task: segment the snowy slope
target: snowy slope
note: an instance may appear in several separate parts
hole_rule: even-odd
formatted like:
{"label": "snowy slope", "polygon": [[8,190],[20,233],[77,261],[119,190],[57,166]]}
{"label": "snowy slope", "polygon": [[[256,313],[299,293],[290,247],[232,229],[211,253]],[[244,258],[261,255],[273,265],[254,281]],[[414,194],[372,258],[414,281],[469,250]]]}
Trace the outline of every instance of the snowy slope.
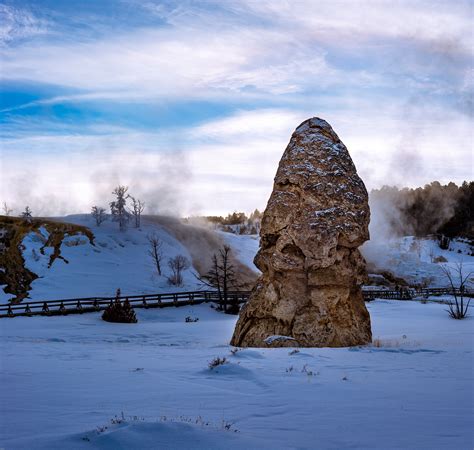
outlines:
{"label": "snowy slope", "polygon": [[[32,232],[25,237],[22,243],[24,247],[23,254],[27,268],[39,276],[32,284],[30,298],[36,300],[78,297],[101,296],[113,296],[119,287],[123,295],[199,289],[203,287],[193,274],[198,272],[196,268],[192,267],[184,272],[184,283],[182,287],[170,286],[167,281],[170,270],[167,264],[168,259],[181,254],[193,262],[189,249],[164,226],[145,219],[139,229],[130,227],[124,232],[119,232],[117,223],[106,221],[98,228],[90,216],[86,215],[64,217],[65,221],[86,226],[94,233],[94,245],[91,244],[86,236],[68,236],[61,245],[61,258],[55,260],[51,267],[47,267],[53,248],[46,247],[43,255],[39,250],[47,240],[48,232],[42,227],[38,233]],[[235,236],[227,233],[213,232],[218,237],[225,237],[224,241],[231,246],[236,257],[253,271],[257,271],[252,261],[258,247],[258,240],[250,236]],[[148,254],[149,246],[147,236],[151,233],[156,233],[163,243],[162,277],[158,275]],[[5,294],[0,288],[0,302],[5,302],[13,296]],[[210,259],[209,255],[203,253],[202,259]]]}
{"label": "snowy slope", "polygon": [[[162,290],[170,290],[166,277],[170,272],[166,260],[180,254],[190,259],[187,249],[161,227],[144,225],[141,229],[129,228],[124,232],[119,232],[117,223],[106,221],[98,228],[88,216],[73,216],[66,219],[77,224],[88,226],[94,234],[94,245],[91,245],[86,237],[80,238],[74,236],[62,241],[61,254],[68,262],[57,259],[49,270],[41,262],[48,256],[40,256],[40,261],[35,261],[34,251],[34,240],[29,237],[23,242],[25,249],[23,253],[28,267],[41,277],[33,282],[30,297],[36,299],[65,298],[79,296],[85,297],[98,295],[113,296],[117,288],[121,288],[122,294],[135,294],[156,292]],[[156,233],[163,242],[163,276],[158,276],[147,253],[148,249],[147,235],[152,232]],[[188,270],[184,272],[184,285],[181,289],[195,289],[199,284],[192,274],[192,270]],[[38,266],[43,270],[35,272]]]}
{"label": "snowy slope", "polygon": [[[422,284],[426,283],[430,286],[442,287],[447,285],[448,281],[441,267],[443,265],[450,267],[462,262],[466,274],[474,270],[474,258],[471,254],[473,250],[470,245],[462,240],[456,240],[452,241],[448,250],[442,250],[434,239],[426,238],[417,238],[409,236],[401,238],[388,240],[368,241],[361,247],[361,251],[367,261],[370,271],[376,270],[381,271],[386,270],[392,272],[396,276],[404,279],[411,284]],[[440,256],[448,262],[437,263],[433,261]]]}
{"label": "snowy slope", "polygon": [[226,242],[230,246],[231,246],[237,257],[242,263],[256,271],[258,271],[253,262],[253,260],[259,248],[259,239],[258,235],[240,235],[226,232],[218,231],[218,233]]}
{"label": "snowy slope", "polygon": [[[473,404],[472,359],[474,330],[472,317],[462,321],[450,320],[443,305],[412,302],[376,301],[368,304],[372,320],[375,345],[355,348],[329,349],[244,349],[232,355],[228,344],[237,318],[219,313],[207,305],[159,310],[137,310],[138,324],[112,324],[101,321],[100,314],[93,313],[80,316],[0,319],[0,349],[2,369],[0,373],[0,446],[9,449],[133,449],[137,448],[194,449],[263,449],[432,449],[461,450],[473,448]],[[216,357],[226,357],[229,363],[210,371],[207,363]],[[123,414],[127,421],[120,424],[111,424],[110,420]],[[200,318],[197,323],[184,323],[187,315]]]}

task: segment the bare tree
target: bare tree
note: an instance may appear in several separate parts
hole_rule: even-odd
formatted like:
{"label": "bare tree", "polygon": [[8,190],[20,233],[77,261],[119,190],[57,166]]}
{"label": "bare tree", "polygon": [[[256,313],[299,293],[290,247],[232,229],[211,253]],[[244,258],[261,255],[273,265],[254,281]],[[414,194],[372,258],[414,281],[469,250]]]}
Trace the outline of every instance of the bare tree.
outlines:
{"label": "bare tree", "polygon": [[461,319],[466,318],[471,298],[467,297],[465,302],[465,298],[469,285],[473,282],[469,279],[474,272],[464,273],[463,264],[462,262],[456,264],[454,268],[451,268],[445,265],[441,267],[452,289],[452,293],[454,297],[454,302],[451,301],[448,305],[449,307],[448,312],[450,316],[455,319]]}
{"label": "bare tree", "polygon": [[178,286],[182,286],[183,282],[182,272],[190,267],[190,262],[185,256],[181,255],[177,255],[177,256],[168,260],[168,265],[172,272],[172,275],[168,277],[168,282],[173,285]]}
{"label": "bare tree", "polygon": [[135,228],[139,228],[141,224],[141,215],[144,210],[145,206],[145,202],[143,202],[140,200],[130,195],[128,196],[131,200],[132,204],[130,209],[130,213],[131,213],[134,219],[135,224]]}
{"label": "bare tree", "polygon": [[13,210],[9,208],[6,202],[3,202],[2,211],[3,209],[3,214],[6,216],[10,216],[10,215],[13,211]]}
{"label": "bare tree", "polygon": [[92,216],[95,220],[97,226],[100,226],[107,218],[106,212],[104,208],[96,206],[93,206],[91,210],[91,214]]}
{"label": "bare tree", "polygon": [[206,275],[201,276],[197,276],[198,279],[206,285],[217,290],[218,294],[219,301],[222,302],[222,279],[217,256],[215,253],[212,258],[212,264],[210,269]]}
{"label": "bare tree", "polygon": [[147,237],[149,244],[148,255],[150,256],[157,271],[160,276],[162,275],[161,263],[163,256],[162,251],[162,247],[163,243],[157,235],[156,233],[150,233]]}
{"label": "bare tree", "polygon": [[31,223],[32,221],[32,212],[28,205],[26,206],[24,211],[21,213],[21,217],[28,223]]}
{"label": "bare tree", "polygon": [[127,224],[129,220],[130,216],[126,209],[126,204],[128,187],[119,185],[120,186],[116,187],[112,193],[116,196],[116,200],[110,203],[111,212],[113,220],[119,223],[119,227],[120,231],[125,231]]}
{"label": "bare tree", "polygon": [[218,254],[213,254],[212,264],[211,268],[207,274],[197,278],[208,286],[217,289],[219,298],[225,312],[235,314],[239,312],[238,304],[234,302],[230,303],[230,298],[229,291],[237,289],[240,287],[236,274],[235,267],[232,263],[230,258],[231,252],[231,248],[225,244],[221,249],[220,247]]}

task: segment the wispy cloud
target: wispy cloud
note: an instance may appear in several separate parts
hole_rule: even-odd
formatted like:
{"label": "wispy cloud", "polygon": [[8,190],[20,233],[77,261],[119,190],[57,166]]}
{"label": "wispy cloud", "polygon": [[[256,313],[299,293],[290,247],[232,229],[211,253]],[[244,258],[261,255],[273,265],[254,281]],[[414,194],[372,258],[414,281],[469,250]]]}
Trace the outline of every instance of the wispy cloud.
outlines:
{"label": "wispy cloud", "polygon": [[46,34],[48,31],[48,22],[35,16],[32,12],[25,8],[20,7],[18,8],[0,3],[0,45],[4,45],[18,39],[28,38],[39,35]]}

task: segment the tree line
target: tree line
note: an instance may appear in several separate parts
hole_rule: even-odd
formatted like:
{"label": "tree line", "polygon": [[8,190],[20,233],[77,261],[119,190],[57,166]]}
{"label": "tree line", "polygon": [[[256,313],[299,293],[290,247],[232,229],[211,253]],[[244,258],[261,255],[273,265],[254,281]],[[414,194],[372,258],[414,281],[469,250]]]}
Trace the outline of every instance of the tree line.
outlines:
{"label": "tree line", "polygon": [[258,234],[260,231],[260,227],[263,213],[256,209],[248,216],[245,212],[236,212],[230,213],[226,216],[204,216],[201,218],[221,229],[221,230],[239,234]]}
{"label": "tree line", "polygon": [[457,237],[466,237],[474,240],[474,182],[465,181],[459,186],[451,182],[447,185],[443,185],[437,181],[435,181],[422,187],[416,188],[402,188],[385,186],[380,189],[370,191],[370,201],[373,206],[383,205],[390,227],[400,236],[407,235],[424,236],[432,234],[444,235],[450,238]]}

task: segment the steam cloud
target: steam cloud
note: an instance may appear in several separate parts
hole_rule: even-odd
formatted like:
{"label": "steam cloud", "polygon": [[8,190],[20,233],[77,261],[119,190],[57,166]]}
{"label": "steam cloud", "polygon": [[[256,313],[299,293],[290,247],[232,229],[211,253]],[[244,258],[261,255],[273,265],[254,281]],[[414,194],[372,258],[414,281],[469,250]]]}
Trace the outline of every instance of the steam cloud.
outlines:
{"label": "steam cloud", "polygon": [[103,152],[89,157],[72,157],[68,169],[64,171],[64,161],[59,160],[56,166],[40,160],[30,164],[33,168],[19,171],[2,168],[1,202],[6,202],[18,215],[28,204],[32,209],[35,216],[53,216],[89,212],[92,205],[104,206],[107,210],[109,202],[113,200],[112,191],[119,184],[129,186],[129,193],[146,202],[146,214],[155,214],[180,215],[182,211],[193,207],[192,200],[185,192],[185,187],[192,177],[185,152],[174,151],[156,153],[138,152],[127,152],[113,153],[112,158]]}

